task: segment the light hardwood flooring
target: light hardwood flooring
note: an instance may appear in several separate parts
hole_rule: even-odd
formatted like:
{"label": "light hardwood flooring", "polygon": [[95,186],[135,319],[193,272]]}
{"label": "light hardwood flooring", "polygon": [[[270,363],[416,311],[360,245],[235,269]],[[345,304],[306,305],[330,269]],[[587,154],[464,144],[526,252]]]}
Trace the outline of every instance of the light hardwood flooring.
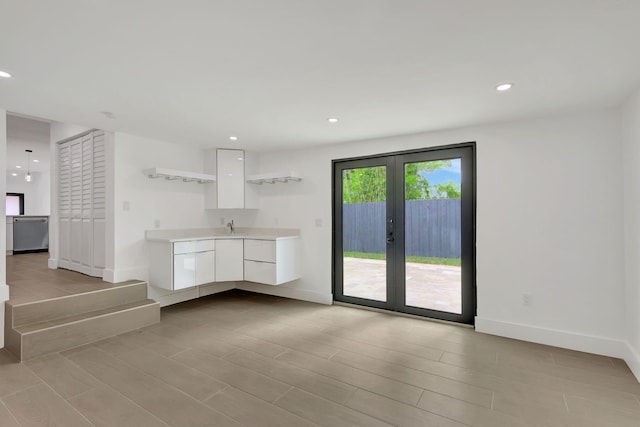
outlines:
{"label": "light hardwood flooring", "polygon": [[6,279],[10,289],[10,303],[19,304],[81,293],[113,287],[113,284],[102,281],[102,279],[63,269],[48,269],[48,262],[49,254],[45,252],[6,256]]}
{"label": "light hardwood flooring", "polygon": [[480,334],[470,329],[339,306],[327,306],[237,291],[233,291],[163,308],[161,323],[92,344],[31,360],[23,364],[16,363],[7,352],[0,352],[0,426],[9,426],[229,426],[433,426],[448,427],[468,425],[493,427],[542,426],[640,426],[640,386],[623,361]]}

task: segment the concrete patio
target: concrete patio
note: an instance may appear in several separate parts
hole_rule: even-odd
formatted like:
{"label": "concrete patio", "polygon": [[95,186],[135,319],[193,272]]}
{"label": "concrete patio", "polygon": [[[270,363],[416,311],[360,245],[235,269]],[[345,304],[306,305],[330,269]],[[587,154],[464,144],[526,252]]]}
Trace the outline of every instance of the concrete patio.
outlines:
{"label": "concrete patio", "polygon": [[[415,263],[406,263],[406,305],[460,314],[462,312],[461,305],[461,267]],[[382,260],[351,258],[344,258],[344,295],[370,299],[380,301],[386,301],[386,261]]]}

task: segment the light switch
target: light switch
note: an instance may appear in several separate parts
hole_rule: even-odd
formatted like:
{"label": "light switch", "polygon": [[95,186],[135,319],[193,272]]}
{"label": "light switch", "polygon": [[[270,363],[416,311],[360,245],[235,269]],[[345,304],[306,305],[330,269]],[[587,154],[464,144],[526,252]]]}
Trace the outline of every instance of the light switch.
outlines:
{"label": "light switch", "polygon": [[315,221],[316,228],[317,227],[322,227],[323,223],[322,219],[321,218],[317,218]]}
{"label": "light switch", "polygon": [[130,209],[130,202],[128,201],[124,201],[123,204],[123,211],[129,211]]}

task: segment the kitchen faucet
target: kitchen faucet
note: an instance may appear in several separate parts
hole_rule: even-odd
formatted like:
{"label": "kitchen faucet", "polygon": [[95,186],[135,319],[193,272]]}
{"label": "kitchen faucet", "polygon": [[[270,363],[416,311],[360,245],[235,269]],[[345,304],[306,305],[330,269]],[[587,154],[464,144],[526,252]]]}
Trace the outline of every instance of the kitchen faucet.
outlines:
{"label": "kitchen faucet", "polygon": [[232,234],[234,233],[234,222],[235,221],[231,220],[232,221],[227,224],[227,227],[229,227],[231,235]]}

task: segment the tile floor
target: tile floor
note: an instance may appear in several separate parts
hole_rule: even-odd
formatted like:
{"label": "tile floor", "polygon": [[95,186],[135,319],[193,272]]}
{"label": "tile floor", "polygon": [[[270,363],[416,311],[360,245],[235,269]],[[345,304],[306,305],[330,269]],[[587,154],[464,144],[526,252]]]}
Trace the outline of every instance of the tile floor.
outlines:
{"label": "tile floor", "polygon": [[109,288],[114,285],[101,279],[62,269],[53,270],[48,268],[48,262],[49,254],[45,252],[6,256],[6,279],[10,289],[10,303],[18,304],[92,291],[99,289]]}
{"label": "tile floor", "polygon": [[164,308],[161,323],[75,349],[49,355],[20,364],[15,362],[8,353],[0,350],[0,426],[9,426],[234,426],[456,426],[516,427],[521,426],[640,426],[640,385],[621,360],[581,353],[480,334],[470,329],[340,306],[328,306],[234,291]]}

